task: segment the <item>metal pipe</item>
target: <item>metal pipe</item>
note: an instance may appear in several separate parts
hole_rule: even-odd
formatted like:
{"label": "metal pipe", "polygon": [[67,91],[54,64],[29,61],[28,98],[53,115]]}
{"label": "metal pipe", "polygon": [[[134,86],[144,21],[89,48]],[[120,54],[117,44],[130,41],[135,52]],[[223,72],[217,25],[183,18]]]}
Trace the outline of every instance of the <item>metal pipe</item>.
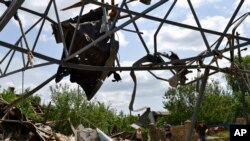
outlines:
{"label": "metal pipe", "polygon": [[[104,6],[111,9],[112,8],[120,11],[126,13],[131,13],[132,15],[139,16],[142,18],[148,19],[151,20],[158,22],[162,22],[168,24],[180,27],[189,29],[199,31],[201,31],[212,34],[222,36],[222,35],[225,36],[228,34],[224,33],[223,33],[207,29],[201,29],[197,27],[184,24],[176,22],[170,20],[166,20],[156,17],[148,15],[133,11],[128,10],[113,6],[100,3],[95,1],[91,1],[92,3],[100,6]],[[250,39],[249,38],[241,37],[237,37],[241,40],[250,41]]]}
{"label": "metal pipe", "polygon": [[[115,26],[117,22],[119,16],[121,12],[120,10],[116,9],[117,11],[117,13],[113,21],[113,24],[111,25],[111,29],[115,28]],[[126,0],[123,0],[121,4],[119,9],[122,9],[126,2]],[[115,7],[113,4],[112,7]]]}
{"label": "metal pipe", "polygon": [[[242,22],[250,15],[248,14],[244,14],[246,15],[242,16],[241,20],[240,18],[239,21],[233,29],[232,32],[233,37],[232,41],[232,45],[233,47],[235,43],[234,38],[235,34],[236,34],[236,38],[237,36],[238,38],[239,34],[240,33],[235,33],[237,29],[238,28],[241,23],[242,25]],[[241,57],[240,48],[238,48],[239,61],[243,61],[241,60],[242,58]],[[232,51],[230,51],[231,59],[234,60],[234,52]],[[238,45],[239,43],[239,39],[236,39],[237,43]],[[239,62],[240,64],[241,66],[241,62]]]}
{"label": "metal pipe", "polygon": [[14,71],[13,71],[3,74],[0,75],[0,78],[2,78],[12,75],[16,73],[20,73],[19,72],[31,69],[42,67],[54,64],[50,62],[46,62],[48,63],[45,63],[34,65],[31,67],[26,67],[19,69],[18,69]]}
{"label": "metal pipe", "polygon": [[134,33],[143,34],[143,32],[139,32],[132,30],[124,28],[120,29],[122,30]]}
{"label": "metal pipe", "polygon": [[[25,60],[24,53],[20,53],[22,54],[23,68],[25,68]],[[22,41],[20,42],[21,48],[23,48],[23,44]]]}
{"label": "metal pipe", "polygon": [[[134,21],[132,22],[134,27],[136,31],[138,36],[139,36],[140,41],[141,39],[142,44],[144,47],[148,55],[150,52],[141,34],[138,33],[140,32],[138,27],[135,21]],[[129,10],[129,6],[128,8],[127,4],[125,4],[125,8],[128,10]],[[131,14],[129,14],[130,19],[132,19],[133,18]]]}
{"label": "metal pipe", "polygon": [[204,76],[202,80],[201,85],[199,91],[199,93],[195,107],[192,117],[191,124],[189,128],[188,134],[185,141],[190,141],[192,140],[192,136],[193,130],[194,129],[197,118],[197,115],[200,109],[201,104],[203,99],[206,86],[209,74],[210,69],[209,71],[209,69],[205,69]]}
{"label": "metal pipe", "polygon": [[[55,21],[50,18],[46,16],[44,15],[46,14],[39,13],[35,11],[22,7],[20,7],[20,10],[22,10],[31,14],[38,16],[47,20],[53,24],[56,24],[56,21]],[[48,6],[47,5],[47,7],[48,7]]]}
{"label": "metal pipe", "polygon": [[[102,36],[98,38],[94,41],[90,43],[81,49],[67,57],[65,60],[66,61],[67,61],[73,58],[77,55],[80,54],[90,48],[94,45],[101,41],[112,34],[120,29],[121,29],[126,26],[133,22],[134,21],[140,18],[140,16],[135,16],[135,17],[131,19],[117,27],[108,32]],[[145,14],[144,15],[149,12],[153,10],[157,7],[163,4],[169,0],[161,0],[161,1],[153,5],[142,12],[141,14]],[[98,3],[100,2],[92,1],[92,3]]]}
{"label": "metal pipe", "polygon": [[[42,19],[41,17],[36,23],[35,23],[24,33],[25,35],[31,31]],[[22,37],[22,34],[18,40],[17,40],[15,44],[17,44],[21,41]]]}
{"label": "metal pipe", "polygon": [[[50,0],[50,1],[42,17],[44,18],[40,27],[37,35],[35,41],[31,50],[32,53],[34,51],[37,44],[39,38],[42,30],[45,22],[45,18],[43,17],[46,17],[48,13],[52,3],[52,0]],[[30,62],[27,62],[26,67],[28,67],[29,63]],[[38,23],[37,21],[34,25],[37,23]],[[36,26],[32,26],[32,28],[34,27]],[[31,31],[31,28],[30,29]]]}
{"label": "metal pipe", "polygon": [[[164,23],[162,20],[154,35],[154,54],[158,53],[157,52],[157,38],[158,34]],[[172,4],[170,8],[164,17],[163,20],[166,20],[169,15],[174,7],[177,1],[178,0],[175,0],[173,4]]]}
{"label": "metal pipe", "polygon": [[69,50],[69,54],[71,54],[71,53],[75,39],[78,27],[79,27],[80,21],[83,11],[85,4],[85,0],[83,0],[81,9],[78,17],[77,22],[73,35],[70,45]]}
{"label": "metal pipe", "polygon": [[55,9],[56,19],[57,17],[57,22],[59,26],[59,32],[62,39],[64,51],[65,56],[68,56],[69,54],[69,52],[66,46],[66,44],[63,31],[61,23],[58,12],[56,4],[56,1],[54,0],[52,0],[54,4],[53,4]]}
{"label": "metal pipe", "polygon": [[1,65],[3,62],[11,52],[13,50],[11,49],[10,49],[3,58],[0,62]]}
{"label": "metal pipe", "polygon": [[13,101],[6,106],[4,108],[4,112],[6,113],[12,108],[20,102],[24,100],[39,90],[46,85],[56,77],[56,74],[55,74],[48,79],[42,83],[32,90],[21,96],[17,99]]}
{"label": "metal pipe", "polygon": [[[53,63],[67,67],[72,68],[85,70],[100,71],[121,71],[121,70],[125,71],[136,70],[134,71],[149,70],[162,70],[178,68],[185,68],[185,65],[175,66],[167,66],[167,64],[170,64],[174,62],[182,62],[186,61],[195,60],[201,57],[203,58],[212,56],[215,54],[211,53],[208,53],[203,55],[199,55],[199,56],[182,59],[181,59],[178,61],[165,62],[165,64],[160,64],[162,63],[157,64],[157,66],[151,67],[146,66],[138,67],[119,67],[119,68],[103,66],[94,66],[79,64],[74,64],[49,57],[39,53],[33,52],[34,57],[36,57]],[[0,45],[2,45],[4,47],[12,49],[17,51],[22,52],[27,54],[28,52],[28,50],[24,49],[14,45],[4,42],[0,40]],[[245,46],[250,44],[250,42],[246,42],[235,46],[234,49],[240,48],[241,47],[245,47]],[[191,69],[191,68],[198,69],[196,68],[200,65],[196,65],[192,66],[186,66],[186,68]],[[222,52],[226,52],[231,50],[228,48],[225,49],[219,51]]]}
{"label": "metal pipe", "polygon": [[[0,16],[0,33],[2,30],[14,15],[17,14],[17,10],[20,8],[24,1],[25,0],[12,0],[11,3],[2,16],[1,18]],[[2,4],[4,1],[2,2],[1,0]]]}
{"label": "metal pipe", "polygon": [[[34,51],[37,44],[39,38],[44,25],[46,18],[44,17],[47,17],[49,11],[52,3],[52,0],[50,0],[50,1],[43,15],[42,16],[41,21],[42,19],[42,22],[37,35],[34,43],[32,49],[32,51]],[[39,23],[40,20],[38,20],[34,25],[34,26],[33,25],[31,29],[30,27],[30,31],[33,27],[35,27],[35,25]],[[29,31],[28,29],[27,33]]]}
{"label": "metal pipe", "polygon": [[229,29],[233,22],[233,21],[238,13],[240,9],[244,2],[244,0],[241,0],[239,4],[233,14],[233,15],[227,25],[223,33],[223,36],[222,34],[218,41],[217,45],[215,46],[215,50],[219,50],[218,49],[221,44],[224,37]]}
{"label": "metal pipe", "polygon": [[10,58],[4,71],[3,73],[4,75],[7,71],[11,62],[12,62],[13,57],[16,51],[14,50]]}
{"label": "metal pipe", "polygon": [[[188,0],[188,3],[192,12],[192,13],[197,24],[199,29],[203,29],[202,28],[202,27],[197,16],[192,4],[190,0]],[[200,32],[202,36],[204,42],[206,46],[208,51],[211,52],[210,46],[206,37],[203,31],[201,30],[200,31]]]}

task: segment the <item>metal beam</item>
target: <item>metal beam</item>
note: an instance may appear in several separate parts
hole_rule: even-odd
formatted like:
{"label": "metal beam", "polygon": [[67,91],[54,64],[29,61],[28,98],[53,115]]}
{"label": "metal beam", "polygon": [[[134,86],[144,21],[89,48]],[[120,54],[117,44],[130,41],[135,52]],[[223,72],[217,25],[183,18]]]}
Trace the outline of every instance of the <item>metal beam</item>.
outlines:
{"label": "metal beam", "polygon": [[24,1],[25,0],[12,0],[12,1],[8,8],[3,14],[0,18],[0,33],[2,30],[13,16],[16,14],[17,14],[17,10],[20,8]]}
{"label": "metal beam", "polygon": [[188,134],[185,141],[190,141],[192,140],[192,136],[193,130],[194,129],[197,118],[197,115],[200,109],[201,104],[203,99],[206,86],[209,74],[210,69],[209,71],[209,69],[205,69],[204,76],[202,80],[201,87],[200,85],[199,93],[196,104],[192,117],[191,124],[189,128]]}
{"label": "metal beam", "polygon": [[206,37],[204,33],[204,31],[202,31],[202,27],[197,16],[192,4],[190,0],[188,0],[188,4],[189,4],[191,10],[195,20],[198,26],[199,29],[200,27],[200,32],[204,42],[206,46],[208,51],[211,52],[210,46]]}
{"label": "metal beam", "polygon": [[[76,52],[65,58],[65,61],[69,60],[75,57],[75,56],[80,54],[90,48],[97,43],[101,41],[107,37],[111,35],[117,31],[128,25],[134,21],[138,20],[140,17],[141,16],[136,16],[131,19],[125,22],[119,26],[113,29],[102,36],[98,38],[94,41],[85,46],[81,49]],[[140,13],[143,14],[144,14],[144,15],[153,10],[157,7],[163,4],[169,0],[161,0],[161,1],[151,6],[142,12]],[[92,1],[90,2],[94,2],[96,1]]]}
{"label": "metal beam", "polygon": [[[165,22],[161,21],[160,24],[157,29],[154,35],[154,54],[158,53],[157,52],[157,38],[158,34],[164,23]],[[164,20],[166,20],[169,15],[173,9],[177,1],[178,0],[175,0],[166,14],[163,19]]]}
{"label": "metal beam", "polygon": [[[55,64],[62,65],[62,66],[72,68],[85,70],[96,71],[128,71],[133,70],[137,71],[154,70],[164,70],[178,68],[185,68],[185,67],[189,69],[197,69],[198,65],[190,66],[185,66],[181,65],[175,66],[167,66],[167,64],[170,64],[178,62],[182,62],[186,61],[195,60],[201,57],[204,58],[209,57],[215,55],[212,53],[208,53],[204,55],[201,55],[193,57],[182,59],[181,59],[178,61],[173,61],[157,64],[157,66],[149,67],[150,66],[131,67],[116,67],[98,66],[94,66],[79,64],[75,64],[49,57],[45,55],[35,52],[33,52],[33,56],[47,61]],[[22,53],[28,54],[29,51],[27,49],[21,48],[17,46],[4,42],[0,40],[0,45],[2,45],[4,47],[9,48],[15,50],[19,52],[24,52]],[[241,47],[245,47],[245,46],[250,44],[250,42],[247,42],[240,44],[233,47],[233,49],[236,49]],[[225,48],[227,49],[219,50],[223,53],[231,50],[229,48]],[[204,65],[205,69],[207,66],[205,67]]]}
{"label": "metal beam", "polygon": [[12,108],[20,102],[24,100],[39,90],[46,85],[56,77],[56,74],[55,74],[49,78],[45,81],[32,90],[23,95],[17,99],[11,102],[11,103],[4,107],[4,110],[6,114],[11,108]]}
{"label": "metal beam", "polygon": [[219,50],[218,49],[221,44],[223,40],[223,39],[228,31],[232,24],[240,9],[244,2],[244,0],[241,0],[233,14],[225,29],[224,30],[223,35],[220,36],[222,37],[220,37],[218,42],[216,46],[215,45],[215,50]]}
{"label": "metal beam", "polygon": [[[139,17],[151,20],[158,22],[163,22],[163,23],[172,25],[180,27],[185,28],[192,30],[198,31],[202,31],[206,33],[222,36],[222,35],[224,36],[228,35],[226,33],[222,33],[220,32],[207,29],[204,28],[202,29],[199,28],[194,26],[184,24],[169,20],[165,20],[160,18],[149,15],[148,15],[141,13],[125,9],[124,9],[117,7],[109,5],[94,1],[91,1],[91,3],[101,6],[104,6],[108,8],[112,9],[112,8],[120,11],[126,13],[131,13],[132,15],[139,16]],[[239,38],[240,40],[249,41],[250,41],[250,39],[248,38],[242,37],[238,36],[240,37],[236,37],[234,38]]]}

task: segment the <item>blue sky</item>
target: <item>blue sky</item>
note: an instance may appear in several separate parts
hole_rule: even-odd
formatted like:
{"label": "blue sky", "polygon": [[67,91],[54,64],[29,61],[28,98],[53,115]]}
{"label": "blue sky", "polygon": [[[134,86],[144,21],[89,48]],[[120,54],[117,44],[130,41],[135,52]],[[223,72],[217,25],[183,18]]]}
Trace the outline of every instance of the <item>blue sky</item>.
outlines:
{"label": "blue sky", "polygon": [[[199,32],[172,26],[165,23],[158,36],[158,48],[160,52],[166,52],[173,51],[178,54],[180,58],[183,58],[195,56],[206,49],[205,45],[201,37]],[[192,0],[197,15],[201,23],[202,27],[213,30],[222,32],[233,13],[239,1],[239,0],[210,0]],[[135,109],[147,106],[156,111],[164,111],[162,102],[165,91],[169,88],[169,84],[163,81],[157,80],[147,72],[143,71],[136,72],[138,80],[137,94],[134,106]],[[121,72],[122,81],[117,83],[111,82],[112,78],[107,78],[103,85],[94,98],[94,100],[105,102],[118,110],[122,110],[128,114],[128,107],[133,88],[133,83],[127,71]],[[137,60],[147,54],[146,53],[137,35],[133,33],[124,31],[120,31],[115,35],[120,42],[119,57],[122,66],[131,66]],[[46,22],[38,42],[36,51],[58,59],[61,57],[62,49],[62,44],[56,44],[52,32],[49,22]],[[25,88],[29,87],[33,88],[55,73],[57,69],[57,64],[49,66],[25,71]],[[168,19],[185,24],[196,26],[195,22],[187,2],[187,0],[178,0],[177,4],[174,8]],[[153,36],[159,23],[145,19],[139,19],[136,22],[143,33],[143,37],[152,54],[153,52]],[[14,44],[21,34],[17,23],[12,19],[0,34],[0,40]],[[0,85],[4,88],[11,86],[15,86],[17,92],[21,92],[22,87],[21,82],[23,74],[19,73],[2,79],[0,79]],[[44,11],[49,0],[26,0],[22,7],[27,7],[38,12]],[[22,11],[18,11],[26,29],[39,18]],[[166,3],[148,14],[158,17],[163,17],[174,0],[170,0]],[[59,11],[60,19],[63,20],[76,16],[79,12],[81,8],[76,8],[65,12]],[[55,85],[54,81],[36,93],[43,97],[43,102],[48,102],[50,97],[48,86]],[[242,36],[249,37],[250,20],[248,18],[238,30]],[[149,6],[144,5],[139,2],[134,2],[129,5],[130,9],[140,12]],[[21,63],[21,53],[16,53],[14,60],[11,64],[9,69],[18,68]],[[61,9],[73,3],[77,2],[77,0],[66,1],[64,0],[56,0],[58,9]],[[32,46],[38,30],[38,26],[32,32],[27,35],[29,45]],[[245,0],[243,7],[237,16],[238,17],[249,11],[250,4],[250,0]],[[225,81],[223,81],[223,74],[218,74],[210,77],[209,82],[213,79],[220,80],[223,86],[225,86]],[[168,70],[155,72],[162,77],[171,78],[171,74]],[[212,36],[208,35],[208,40],[210,45],[219,38],[217,36]],[[8,50],[0,46],[0,60]],[[84,13],[95,7],[92,5],[86,5]],[[229,66],[228,62],[224,60],[220,60],[220,65],[225,66]],[[55,15],[52,8],[48,15],[55,20]],[[4,4],[0,4],[0,16],[5,9]],[[188,76],[191,81],[196,75],[196,71]],[[33,62],[36,64],[43,62],[36,57]],[[62,83],[69,83],[68,78],[64,78]],[[134,30],[133,26],[129,24],[126,28]],[[3,69],[7,62],[3,62],[0,67]],[[151,0],[152,4],[159,2],[156,0]],[[249,54],[249,50],[244,52],[244,55]],[[78,87],[74,84],[69,84],[73,87]],[[123,23],[123,21],[119,21],[118,25]],[[116,0],[117,4],[122,0]],[[225,40],[221,46],[225,45]]]}

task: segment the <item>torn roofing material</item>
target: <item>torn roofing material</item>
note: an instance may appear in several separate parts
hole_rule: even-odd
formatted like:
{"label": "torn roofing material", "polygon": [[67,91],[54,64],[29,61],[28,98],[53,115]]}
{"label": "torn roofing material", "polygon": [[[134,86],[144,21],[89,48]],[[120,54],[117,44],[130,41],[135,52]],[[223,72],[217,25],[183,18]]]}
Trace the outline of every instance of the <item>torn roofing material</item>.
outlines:
{"label": "torn roofing material", "polygon": [[[80,17],[80,22],[79,26],[76,31],[76,35],[73,41],[72,49],[69,48],[71,44],[77,24],[78,16],[72,19],[67,20],[61,23],[62,25],[66,46],[69,51],[69,55],[71,55],[95,40],[105,34],[105,32],[100,32],[103,25],[103,21],[102,19],[103,15],[103,11],[101,7],[94,10],[92,10],[88,13]],[[81,52],[72,59],[67,62],[77,64],[81,64],[93,66],[113,66],[119,46],[119,42],[117,41],[112,36],[104,39],[85,51]],[[74,82],[78,84],[82,87],[86,94],[88,100],[91,100],[93,96],[94,96],[101,86],[106,77],[109,75],[109,71],[96,71],[82,70],[78,69],[59,66],[57,71],[56,82],[60,82],[63,77],[70,75],[70,81],[74,83]],[[53,30],[57,43],[62,42],[62,38],[59,29],[57,24],[52,26]],[[64,51],[62,55],[62,61],[66,57]]]}

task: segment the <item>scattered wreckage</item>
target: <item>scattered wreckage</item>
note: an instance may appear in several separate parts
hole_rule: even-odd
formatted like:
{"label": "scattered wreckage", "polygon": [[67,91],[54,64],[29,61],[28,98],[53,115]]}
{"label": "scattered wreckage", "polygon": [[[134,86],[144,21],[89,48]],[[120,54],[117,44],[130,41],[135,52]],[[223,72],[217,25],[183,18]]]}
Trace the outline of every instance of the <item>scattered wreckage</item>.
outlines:
{"label": "scattered wreckage", "polygon": [[41,123],[35,123],[27,119],[25,115],[22,114],[20,110],[16,107],[11,108],[7,113],[4,109],[9,103],[2,99],[0,99],[0,140],[9,141],[105,141],[112,141],[111,137],[108,136],[98,128],[94,129],[89,128],[85,128],[81,125],[80,125],[75,129],[69,120],[73,133],[74,134],[69,137],[64,135],[63,134],[54,132],[51,127],[45,124]]}
{"label": "scattered wreckage", "polygon": [[[111,135],[106,134],[100,129],[94,125],[87,119],[83,118],[86,122],[90,124],[94,128],[85,128],[80,124],[76,129],[72,124],[70,119],[64,121],[68,122],[73,134],[70,136],[66,136],[60,133],[53,132],[53,126],[49,126],[53,121],[41,123],[35,123],[26,118],[17,107],[13,107],[8,111],[5,110],[9,103],[4,100],[1,97],[0,102],[0,140],[11,141],[117,141],[131,140],[135,137],[133,132],[125,132],[121,130],[123,129],[118,130],[117,126],[113,125],[109,134]],[[159,116],[165,116],[170,113],[167,113],[151,111],[148,107],[144,112],[138,119],[135,123],[130,125],[135,129],[141,128],[148,123],[149,119],[150,123],[155,125],[156,121]],[[154,133],[150,136],[152,138],[154,138]],[[34,112],[36,111],[36,107],[34,107]]]}
{"label": "scattered wreckage", "polygon": [[12,107],[9,111],[5,112],[5,107],[10,103],[8,103],[2,99],[0,101],[0,115],[1,119],[0,124],[1,128],[0,129],[0,140],[9,140],[13,141],[17,140],[30,141],[43,141],[58,137],[59,135],[54,134],[49,126],[38,124],[33,123],[26,118],[17,107]]}

